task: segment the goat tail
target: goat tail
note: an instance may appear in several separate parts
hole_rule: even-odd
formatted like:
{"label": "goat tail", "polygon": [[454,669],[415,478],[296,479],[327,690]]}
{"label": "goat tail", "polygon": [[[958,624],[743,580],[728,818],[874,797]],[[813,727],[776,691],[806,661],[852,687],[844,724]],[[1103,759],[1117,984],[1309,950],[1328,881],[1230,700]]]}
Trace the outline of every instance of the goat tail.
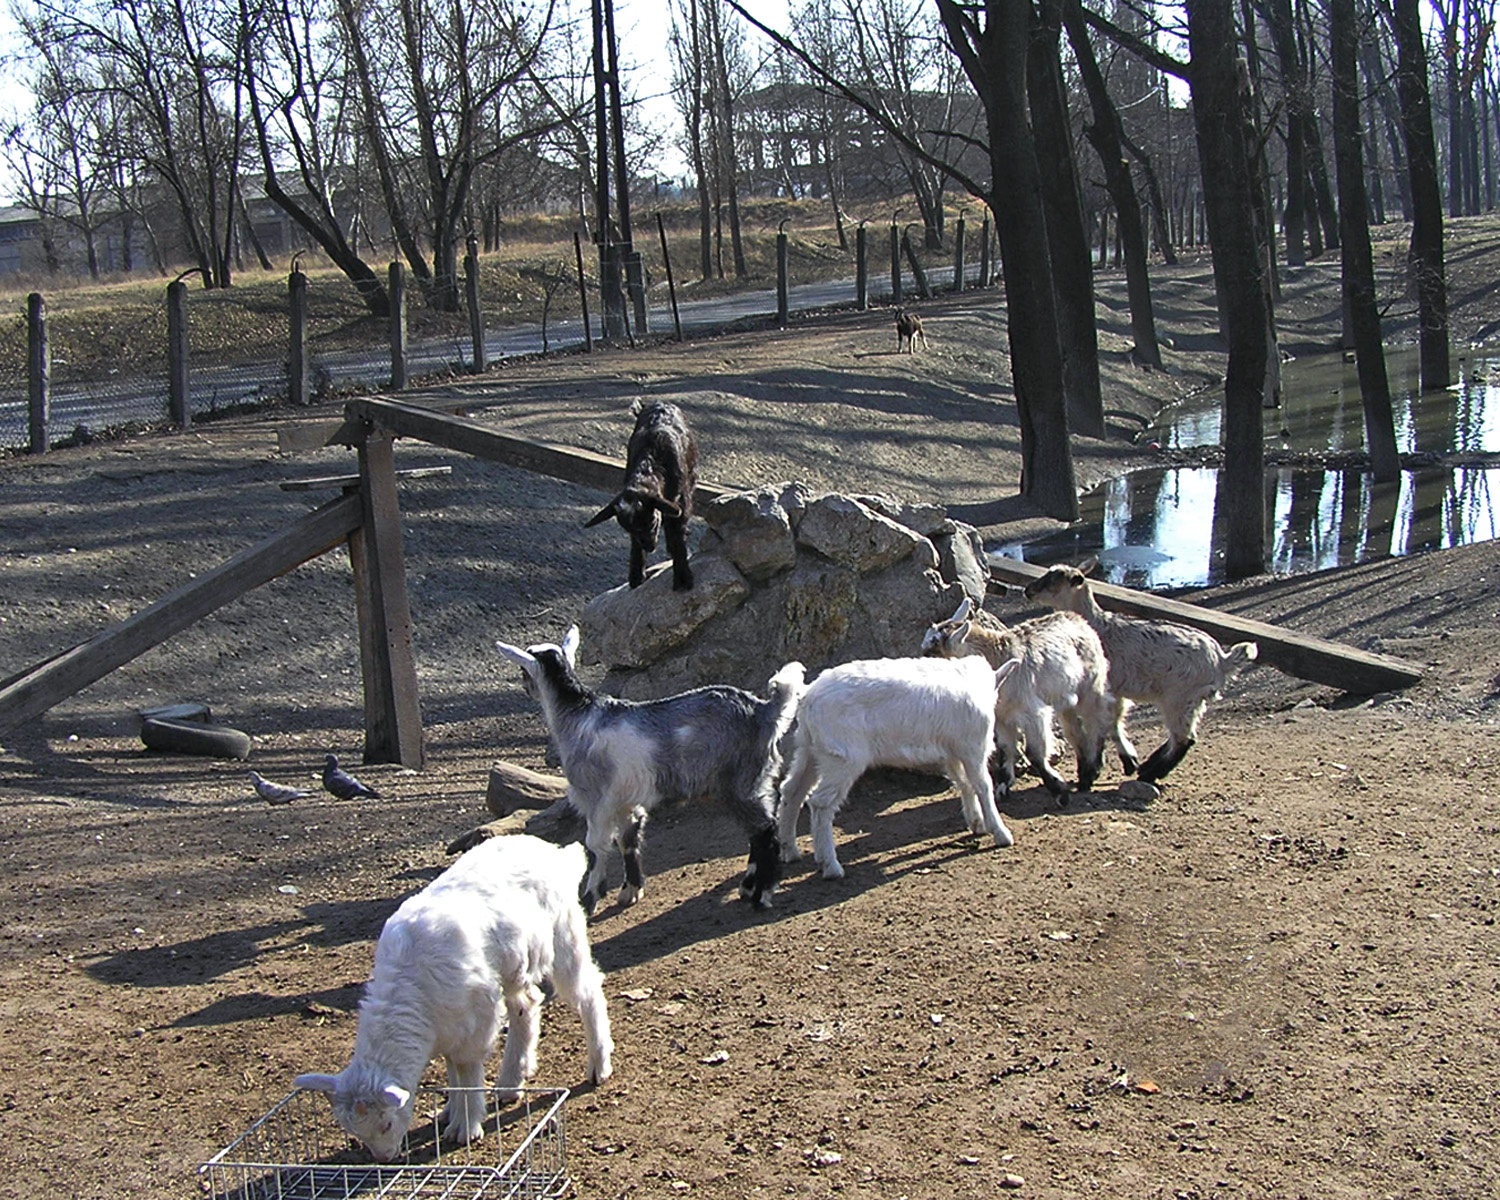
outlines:
{"label": "goat tail", "polygon": [[1258,646],[1256,642],[1249,641],[1233,644],[1224,654],[1224,663],[1226,678],[1232,677],[1258,658]]}

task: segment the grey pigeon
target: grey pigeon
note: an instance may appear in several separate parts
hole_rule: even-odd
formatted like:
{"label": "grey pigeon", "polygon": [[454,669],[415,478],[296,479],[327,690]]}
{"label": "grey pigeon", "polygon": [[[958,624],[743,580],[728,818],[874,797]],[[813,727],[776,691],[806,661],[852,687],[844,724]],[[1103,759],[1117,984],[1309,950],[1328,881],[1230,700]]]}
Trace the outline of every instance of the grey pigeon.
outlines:
{"label": "grey pigeon", "polygon": [[290,804],[293,800],[305,798],[313,794],[308,790],[281,785],[266,779],[252,769],[248,773],[257,795],[272,805],[281,805]]}
{"label": "grey pigeon", "polygon": [[336,754],[329,753],[326,758],[322,776],[323,788],[338,798],[348,800],[362,797],[379,798],[380,794],[340,768]]}

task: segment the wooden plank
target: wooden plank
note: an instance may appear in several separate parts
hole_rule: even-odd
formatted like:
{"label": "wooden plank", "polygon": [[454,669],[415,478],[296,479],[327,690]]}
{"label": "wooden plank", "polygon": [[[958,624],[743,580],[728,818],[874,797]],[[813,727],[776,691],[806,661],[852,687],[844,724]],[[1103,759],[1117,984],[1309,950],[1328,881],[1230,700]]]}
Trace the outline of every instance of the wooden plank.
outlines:
{"label": "wooden plank", "polygon": [[352,542],[356,592],[360,599],[359,627],[364,685],[366,739],[364,762],[397,762],[414,769],[423,766],[423,738],[412,634],[412,620],[406,582],[403,542],[392,438],[384,433],[371,433],[359,446],[361,485],[357,494],[363,509],[362,538]]}
{"label": "wooden plank", "polygon": [[[351,422],[361,422],[399,437],[413,438],[492,461],[607,492],[617,491],[623,482],[625,461],[580,449],[539,442],[510,434],[476,421],[413,404],[376,397],[353,399],[345,409]],[[695,491],[695,503],[700,505],[732,493],[732,489],[701,483]]]}
{"label": "wooden plank", "polygon": [[[1178,600],[1161,597],[1114,585],[1090,581],[1100,607],[1133,616],[1173,621],[1205,631],[1225,645],[1248,640],[1258,643],[1260,660],[1294,676],[1360,695],[1407,688],[1423,679],[1422,668],[1402,659],[1358,649],[1321,638],[1297,634],[1263,622],[1214,611]],[[999,558],[990,562],[991,591],[1003,592],[1003,583],[1024,585],[1046,572],[1042,566]]]}
{"label": "wooden plank", "polygon": [[234,599],[344,542],[362,520],[359,496],[347,494],[326,503],[287,528],[240,553],[153,604],[85,641],[9,679],[0,689],[0,733],[30,720]]}
{"label": "wooden plank", "polygon": [[[346,489],[360,486],[360,475],[326,476],[280,481],[278,485],[280,489],[289,492],[300,492],[333,488]],[[451,475],[453,467],[447,465],[416,468],[398,469],[395,473],[397,480],[419,479]]]}
{"label": "wooden plank", "polygon": [[286,423],[277,428],[278,452],[283,454],[308,452],[333,445],[353,446],[358,440],[357,429],[344,419],[317,418]]}

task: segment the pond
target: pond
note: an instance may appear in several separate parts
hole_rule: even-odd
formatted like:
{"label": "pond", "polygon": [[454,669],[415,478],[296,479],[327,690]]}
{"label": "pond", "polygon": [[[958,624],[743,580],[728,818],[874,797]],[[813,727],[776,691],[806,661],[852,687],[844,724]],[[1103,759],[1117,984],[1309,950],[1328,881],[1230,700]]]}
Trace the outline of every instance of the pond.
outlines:
{"label": "pond", "polygon": [[[1463,381],[1444,392],[1417,395],[1415,350],[1388,353],[1398,445],[1402,453],[1442,457],[1443,465],[1404,471],[1398,483],[1376,485],[1365,471],[1273,467],[1267,471],[1268,570],[1281,573],[1303,572],[1428,549],[1445,548],[1500,537],[1500,467],[1489,465],[1500,449],[1500,359],[1455,362]],[[1222,581],[1223,544],[1215,517],[1218,477],[1216,468],[1182,467],[1140,471],[1104,483],[1081,497],[1081,519],[1056,535],[995,551],[999,555],[1044,565],[1098,555],[1102,580],[1138,588],[1169,589],[1207,586]],[[1344,453],[1363,450],[1363,416],[1355,368],[1334,355],[1286,364],[1283,408],[1265,412],[1267,452]],[[1218,445],[1220,433],[1219,389],[1167,410],[1137,440],[1175,450]]]}

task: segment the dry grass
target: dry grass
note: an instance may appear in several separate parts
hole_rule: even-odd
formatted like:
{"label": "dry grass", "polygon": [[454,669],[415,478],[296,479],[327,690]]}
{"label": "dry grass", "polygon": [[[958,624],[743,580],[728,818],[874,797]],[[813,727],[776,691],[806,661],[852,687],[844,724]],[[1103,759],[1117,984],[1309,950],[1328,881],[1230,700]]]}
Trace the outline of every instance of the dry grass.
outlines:
{"label": "dry grass", "polygon": [[[722,249],[726,278],[701,279],[696,209],[686,205],[662,210],[679,297],[698,298],[774,286],[777,229],[785,221],[794,284],[851,276],[854,271],[852,227],[865,218],[877,232],[871,243],[872,273],[885,264],[885,228],[894,212],[909,217],[916,211],[911,204],[860,208],[846,215],[850,250],[840,249],[831,210],[825,201],[756,201],[742,206],[742,227],[748,278],[736,281],[727,236]],[[24,315],[27,291],[39,288],[46,298],[55,381],[63,383],[164,367],[166,355],[166,278],[135,276],[97,281],[63,277],[0,289],[0,309]],[[577,317],[579,306],[571,217],[532,215],[505,224],[500,249],[481,256],[481,303],[490,327],[538,323],[544,318]],[[239,271],[230,290],[204,291],[189,274],[189,335],[193,358],[220,364],[279,358],[287,348],[287,259],[267,271],[257,268]],[[371,316],[344,275],[320,257],[303,254],[300,264],[309,281],[309,340],[316,349],[326,351],[378,344],[385,339],[384,319]],[[636,247],[643,254],[649,285],[666,300],[666,273],[654,212],[645,210],[636,217]],[[465,318],[428,309],[417,286],[409,286],[409,324],[413,337],[462,334],[467,328]],[[584,245],[584,269],[592,282],[597,266],[597,253]],[[931,255],[933,263],[946,262],[946,251]]]}

